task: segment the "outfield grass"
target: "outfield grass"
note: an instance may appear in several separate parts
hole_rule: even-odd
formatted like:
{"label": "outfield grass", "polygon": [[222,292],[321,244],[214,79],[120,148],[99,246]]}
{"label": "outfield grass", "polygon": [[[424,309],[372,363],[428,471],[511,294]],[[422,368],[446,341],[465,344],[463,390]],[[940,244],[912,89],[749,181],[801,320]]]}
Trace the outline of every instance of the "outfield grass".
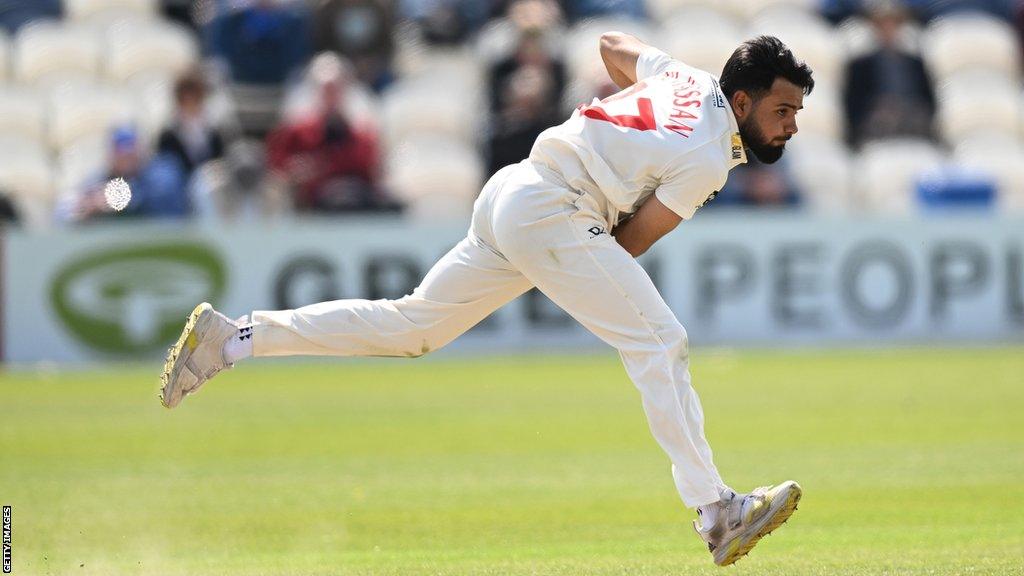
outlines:
{"label": "outfield grass", "polygon": [[689,526],[692,514],[677,501],[665,458],[649,435],[637,394],[612,353],[596,357],[340,362],[310,364],[256,361],[228,373],[173,412],[161,408],[156,398],[157,364],[141,369],[56,373],[5,373],[0,378],[0,502],[13,505],[14,574],[114,575],[545,574],[779,574],[1024,574],[1024,348],[823,353],[694,351],[693,368],[719,470],[737,490],[791,478],[801,482],[806,494],[797,515],[732,569],[717,568]]}

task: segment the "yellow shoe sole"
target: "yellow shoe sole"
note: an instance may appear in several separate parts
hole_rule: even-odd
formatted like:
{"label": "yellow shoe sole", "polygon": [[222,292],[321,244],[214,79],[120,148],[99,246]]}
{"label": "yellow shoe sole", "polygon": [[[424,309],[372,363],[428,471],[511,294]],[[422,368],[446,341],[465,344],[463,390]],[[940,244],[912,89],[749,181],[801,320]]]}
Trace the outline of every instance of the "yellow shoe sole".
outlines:
{"label": "yellow shoe sole", "polygon": [[738,537],[729,544],[729,551],[719,564],[721,566],[731,565],[750,552],[760,539],[766,536],[786,522],[793,513],[797,510],[798,504],[802,496],[802,490],[798,483],[793,482],[785,503],[775,512],[767,523],[748,538]]}
{"label": "yellow shoe sole", "polygon": [[175,407],[177,403],[172,405],[168,401],[168,397],[177,391],[167,389],[171,381],[171,374],[183,349],[187,346],[193,351],[197,345],[194,330],[195,326],[202,313],[213,308],[209,303],[204,302],[198,305],[189,315],[180,337],[174,345],[169,349],[161,376],[161,384],[159,396],[162,405],[169,409]]}

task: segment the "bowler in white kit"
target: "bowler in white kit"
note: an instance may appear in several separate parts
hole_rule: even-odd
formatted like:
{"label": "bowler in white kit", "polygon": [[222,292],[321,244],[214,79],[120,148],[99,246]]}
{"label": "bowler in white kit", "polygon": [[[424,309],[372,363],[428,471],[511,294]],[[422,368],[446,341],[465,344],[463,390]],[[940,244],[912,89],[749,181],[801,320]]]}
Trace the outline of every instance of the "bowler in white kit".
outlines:
{"label": "bowler in white kit", "polygon": [[787,140],[797,133],[796,115],[814,85],[811,70],[775,37],[761,36],[739,45],[718,78],[679,61],[629,35],[611,31],[601,37],[600,52],[609,73],[622,92],[577,109],[567,121],[540,134],[528,158],[493,174],[477,198],[467,237],[435,264],[412,294],[396,300],[336,300],[284,311],[257,311],[234,322],[204,302],[191,313],[179,341],[170,349],[162,376],[161,403],[172,409],[220,371],[247,357],[306,355],[417,357],[444,346],[502,306],[534,286],[618,352],[641,397],[652,434],[671,460],[673,480],[684,505],[697,510],[696,530],[720,565],[732,564],[794,512],[802,492],[793,481],[740,494],[727,487],[716,468],[703,429],[703,410],[689,379],[687,334],[635,258],[715,196],[733,167],[745,162],[749,152],[766,164],[779,160]]}

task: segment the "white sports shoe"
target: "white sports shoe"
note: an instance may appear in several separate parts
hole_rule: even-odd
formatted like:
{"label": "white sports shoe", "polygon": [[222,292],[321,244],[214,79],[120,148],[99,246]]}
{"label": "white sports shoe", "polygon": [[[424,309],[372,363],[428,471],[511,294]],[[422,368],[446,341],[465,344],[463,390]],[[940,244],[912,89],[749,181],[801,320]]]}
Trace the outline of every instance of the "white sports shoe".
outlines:
{"label": "white sports shoe", "polygon": [[238,323],[215,311],[210,304],[204,302],[196,307],[188,317],[181,335],[176,343],[169,349],[161,379],[160,401],[167,408],[175,408],[186,395],[194,393],[208,380],[223,370],[232,367],[224,358],[223,352],[226,341],[236,334],[240,327]]}
{"label": "white sports shoe", "polygon": [[783,524],[797,508],[802,493],[799,483],[788,481],[777,486],[757,488],[748,494],[739,494],[727,489],[722,492],[714,524],[710,526],[701,526],[694,520],[694,526],[701,538],[707,543],[716,564],[723,566],[734,563],[751,550],[759,540]]}

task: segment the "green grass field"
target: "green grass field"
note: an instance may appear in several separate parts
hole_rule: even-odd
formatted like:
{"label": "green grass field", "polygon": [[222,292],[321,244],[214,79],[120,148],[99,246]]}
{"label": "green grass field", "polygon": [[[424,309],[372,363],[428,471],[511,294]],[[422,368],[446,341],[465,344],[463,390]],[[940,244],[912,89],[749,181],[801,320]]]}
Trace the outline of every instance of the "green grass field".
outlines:
{"label": "green grass field", "polygon": [[833,352],[694,352],[692,370],[707,415],[707,432],[724,478],[739,490],[791,478],[802,482],[806,496],[794,518],[731,569],[717,568],[689,525],[692,515],[677,499],[663,454],[649,435],[637,394],[614,356],[369,361],[316,363],[252,362],[225,375],[174,411],[163,410],[156,398],[158,363],[144,368],[61,373],[7,372],[0,377],[0,502],[13,505],[14,574],[145,575],[508,574],[794,575],[805,574],[1024,574],[1024,348]]}

